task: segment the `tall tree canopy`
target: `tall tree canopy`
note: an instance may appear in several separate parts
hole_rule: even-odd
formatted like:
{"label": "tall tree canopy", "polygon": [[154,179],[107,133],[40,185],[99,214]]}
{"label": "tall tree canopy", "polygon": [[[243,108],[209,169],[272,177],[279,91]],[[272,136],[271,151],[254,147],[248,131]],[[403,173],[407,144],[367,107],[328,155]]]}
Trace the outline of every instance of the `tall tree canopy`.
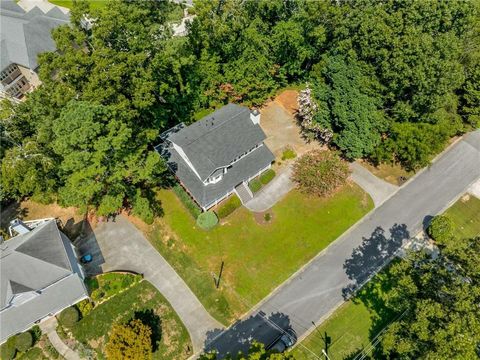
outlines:
{"label": "tall tree canopy", "polygon": [[473,239],[459,239],[447,243],[441,250],[439,256],[433,259],[425,254],[411,254],[409,258],[394,265],[391,270],[392,278],[391,290],[387,293],[387,304],[389,308],[402,314],[401,318],[389,327],[382,341],[383,353],[390,358],[413,359],[473,359],[478,357],[480,342],[480,256],[480,238]]}

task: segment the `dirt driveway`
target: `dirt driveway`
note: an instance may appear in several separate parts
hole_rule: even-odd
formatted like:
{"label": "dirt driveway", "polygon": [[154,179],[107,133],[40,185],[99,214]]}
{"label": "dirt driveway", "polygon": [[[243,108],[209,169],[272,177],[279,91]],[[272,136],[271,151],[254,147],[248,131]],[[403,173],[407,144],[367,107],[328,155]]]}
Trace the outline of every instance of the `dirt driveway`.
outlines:
{"label": "dirt driveway", "polygon": [[268,102],[261,110],[261,126],[267,136],[265,143],[277,158],[277,161],[281,159],[282,153],[286,146],[292,147],[299,156],[310,150],[316,148],[320,148],[320,144],[313,142],[307,143],[301,134],[301,130],[295,119],[295,114],[298,108],[297,101],[298,92],[294,90],[286,90],[279,95],[272,101]]}

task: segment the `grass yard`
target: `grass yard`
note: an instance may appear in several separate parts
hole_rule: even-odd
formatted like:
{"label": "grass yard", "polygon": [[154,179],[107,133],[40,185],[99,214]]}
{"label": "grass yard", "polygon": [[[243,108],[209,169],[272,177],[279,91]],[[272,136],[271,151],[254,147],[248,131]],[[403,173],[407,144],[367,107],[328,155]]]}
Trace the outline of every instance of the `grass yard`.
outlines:
{"label": "grass yard", "polygon": [[[91,8],[94,9],[104,8],[108,4],[108,0],[87,0],[90,4]],[[73,0],[49,0],[52,4],[64,7],[71,9],[73,6]]]}
{"label": "grass yard", "polygon": [[[414,171],[407,171],[398,164],[389,164],[383,163],[377,166],[375,166],[365,161],[359,161],[359,163],[367,169],[373,174],[378,177],[394,185],[400,186],[407,180],[414,175]],[[400,179],[402,176],[404,179],[402,182]]]}
{"label": "grass yard", "polygon": [[388,268],[380,273],[362,289],[356,297],[345,303],[339,308],[325,321],[320,325],[292,351],[295,359],[318,359],[311,352],[320,355],[325,347],[324,337],[329,337],[328,355],[332,360],[351,359],[362,350],[368,351],[372,339],[387,325],[398,316],[385,307],[383,295],[389,287],[389,277]]}
{"label": "grass yard", "polygon": [[453,221],[456,226],[456,234],[461,238],[471,238],[480,235],[480,200],[474,196],[470,195],[466,195],[460,199],[445,212],[445,215],[449,217]]}
{"label": "grass yard", "polygon": [[[227,324],[245,312],[264,297],[373,208],[373,204],[369,196],[355,185],[349,185],[331,197],[326,199],[308,197],[294,190],[290,193],[270,211],[274,219],[266,224],[258,224],[252,213],[242,207],[223,220],[221,225],[207,232],[200,229],[173,192],[168,190],[161,190],[158,195],[164,210],[164,217],[156,219],[152,226],[142,227],[151,242],[184,279],[210,313],[222,323]],[[215,289],[213,275],[218,273],[223,260],[224,267],[219,290]]]}
{"label": "grass yard", "polygon": [[175,359],[188,358],[191,354],[192,349],[188,332],[168,302],[151,284],[146,281],[141,281],[125,291],[113,297],[109,300],[97,306],[87,315],[77,323],[74,326],[71,331],[76,340],[82,343],[87,344],[97,352],[102,353],[103,348],[107,341],[108,334],[113,323],[116,322],[126,322],[133,318],[136,312],[151,310],[160,318],[161,335],[159,348],[153,354],[153,359]]}

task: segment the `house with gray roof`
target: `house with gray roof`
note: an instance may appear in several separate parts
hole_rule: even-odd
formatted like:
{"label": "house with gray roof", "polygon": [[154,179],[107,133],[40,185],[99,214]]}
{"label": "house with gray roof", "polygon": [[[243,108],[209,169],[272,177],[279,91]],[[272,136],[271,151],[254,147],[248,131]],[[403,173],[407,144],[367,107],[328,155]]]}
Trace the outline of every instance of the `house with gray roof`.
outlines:
{"label": "house with gray roof", "polygon": [[170,168],[182,185],[203,210],[207,210],[234,192],[238,194],[241,200],[248,199],[251,193],[247,185],[249,181],[270,167],[275,157],[264,143],[266,136],[260,126],[260,114],[257,109],[252,111],[246,107],[234,104],[228,104],[189,126],[182,123],[161,134],[162,145],[157,146],[157,150],[166,160]]}
{"label": "house with gray roof", "polygon": [[28,11],[23,9],[12,0],[0,0],[0,7],[0,79],[0,95],[18,100],[23,98],[25,94],[39,85],[40,81],[37,74],[38,68],[37,56],[44,52],[55,51],[56,47],[51,35],[51,31],[58,26],[69,23],[69,15],[63,12],[57,7],[53,7],[48,12],[44,12],[36,6]]}
{"label": "house with gray roof", "polygon": [[76,251],[72,243],[59,229],[55,219],[41,222],[33,229],[22,223],[17,223],[22,230],[18,235],[0,244],[0,343],[4,342],[10,336],[26,330],[38,322],[56,314],[68,307],[88,297],[88,293],[84,283],[84,275],[82,267],[77,261]]}

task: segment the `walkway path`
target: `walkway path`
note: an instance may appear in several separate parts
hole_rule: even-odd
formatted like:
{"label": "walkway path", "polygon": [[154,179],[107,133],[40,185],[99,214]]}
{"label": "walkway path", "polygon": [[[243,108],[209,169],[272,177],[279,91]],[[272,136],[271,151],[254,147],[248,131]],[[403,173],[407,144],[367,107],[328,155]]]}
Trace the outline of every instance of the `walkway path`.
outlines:
{"label": "walkway path", "polygon": [[97,268],[104,272],[116,270],[125,270],[143,274],[145,279],[154,285],[170,303],[186,327],[189,332],[195,352],[201,350],[208,330],[223,328],[206,310],[183,280],[135,226],[122,216],[117,216],[115,220],[99,224],[94,230],[94,233],[80,244],[76,244],[82,253],[89,251],[93,254],[94,261],[88,265],[87,271]]}
{"label": "walkway path", "polygon": [[217,349],[222,357],[228,352],[235,353],[240,350],[245,351],[254,340],[266,343],[271,342],[279,333],[274,327],[285,329],[290,325],[300,338],[312,331],[312,322],[318,325],[350,296],[352,292],[383,267],[402,245],[426,227],[433,216],[441,212],[464,193],[471,185],[480,178],[480,130],[467,135],[441,155],[433,164],[416,175],[380,206],[371,212],[318,255],[309,263],[273,292],[247,316],[219,336],[211,337],[207,349]]}
{"label": "walkway path", "polygon": [[365,168],[356,162],[349,165],[352,171],[351,177],[354,182],[358,184],[361,188],[369,194],[373,200],[375,207],[377,207],[381,204],[398,190],[398,187],[383,180],[377,177],[370,172]]}
{"label": "walkway path", "polygon": [[81,359],[79,355],[65,344],[60,338],[57,333],[56,330],[58,323],[56,317],[51,317],[51,318],[40,323],[39,325],[43,333],[47,334],[47,336],[53,346],[58,352],[62,356],[67,360],[79,360]]}
{"label": "walkway path", "polygon": [[243,205],[250,210],[256,212],[261,212],[265,211],[269,209],[285,196],[288,192],[294,188],[294,185],[290,178],[292,173],[292,165],[289,165],[259,192],[260,193],[255,194],[254,198]]}

